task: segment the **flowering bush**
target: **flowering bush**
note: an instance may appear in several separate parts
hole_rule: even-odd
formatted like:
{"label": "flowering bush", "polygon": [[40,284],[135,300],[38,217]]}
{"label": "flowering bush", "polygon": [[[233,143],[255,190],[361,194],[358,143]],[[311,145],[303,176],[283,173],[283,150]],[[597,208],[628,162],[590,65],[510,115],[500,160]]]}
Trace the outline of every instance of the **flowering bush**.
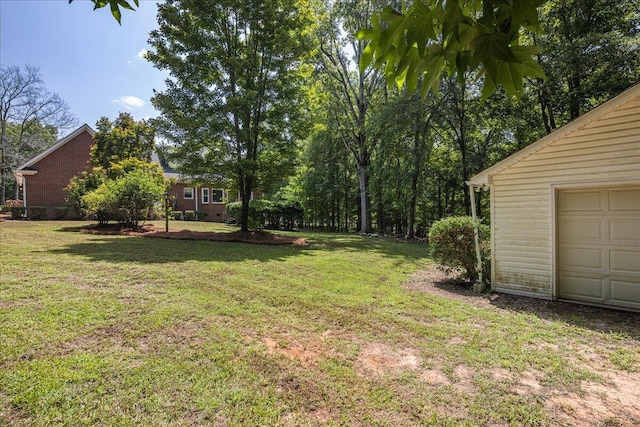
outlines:
{"label": "flowering bush", "polygon": [[10,200],[6,200],[6,206],[10,207],[23,207],[23,202],[22,200],[18,200],[8,199]]}

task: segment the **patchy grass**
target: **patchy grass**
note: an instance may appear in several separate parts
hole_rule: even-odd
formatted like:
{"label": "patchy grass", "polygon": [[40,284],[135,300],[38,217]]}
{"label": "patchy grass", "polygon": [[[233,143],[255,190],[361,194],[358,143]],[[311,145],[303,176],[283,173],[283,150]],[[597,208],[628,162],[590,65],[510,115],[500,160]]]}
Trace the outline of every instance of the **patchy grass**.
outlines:
{"label": "patchy grass", "polygon": [[[540,302],[493,295],[476,296],[444,286],[440,276],[419,273],[432,270],[424,245],[392,239],[310,233],[300,233],[310,243],[305,246],[266,246],[224,242],[182,241],[121,236],[103,236],[61,231],[84,222],[0,222],[0,424],[16,426],[75,425],[228,425],[361,425],[399,426],[518,425],[634,425],[640,422],[640,322],[637,315]],[[234,231],[231,227],[208,223],[170,221],[173,230]]]}

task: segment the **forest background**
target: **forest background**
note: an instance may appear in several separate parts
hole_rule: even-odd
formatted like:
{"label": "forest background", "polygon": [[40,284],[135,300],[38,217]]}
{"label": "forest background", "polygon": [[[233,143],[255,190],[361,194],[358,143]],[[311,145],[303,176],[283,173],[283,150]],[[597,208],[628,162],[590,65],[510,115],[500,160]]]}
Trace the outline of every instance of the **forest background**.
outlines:
{"label": "forest background", "polygon": [[[269,199],[303,208],[306,227],[340,231],[373,231],[390,235],[424,236],[432,222],[446,216],[471,213],[466,180],[640,81],[640,8],[636,0],[613,2],[602,0],[549,0],[539,8],[541,31],[523,33],[523,43],[539,47],[540,51],[535,57],[546,78],[525,78],[519,99],[509,95],[500,89],[483,101],[484,75],[476,71],[441,75],[438,93],[420,97],[420,90],[413,92],[388,86],[380,69],[369,66],[359,72],[358,67],[367,43],[355,37],[358,30],[370,26],[373,13],[384,8],[388,2],[343,0],[332,2],[297,1],[295,11],[288,15],[291,25],[305,23],[307,30],[287,42],[298,56],[284,66],[289,99],[277,99],[278,107],[296,111],[277,116],[281,127],[269,129],[280,144],[269,158],[269,166],[255,182]],[[27,121],[25,127],[6,119],[7,127],[3,141],[6,194],[13,195],[9,170],[54,142],[55,123]],[[215,174],[216,161],[203,166],[203,157],[185,156],[176,146],[175,122],[181,118],[164,114],[156,122],[160,135],[167,139],[163,150],[183,168]],[[156,49],[147,58],[159,68],[175,69],[176,63],[161,57],[162,38],[175,36],[161,31],[155,35]],[[479,216],[488,215],[488,197],[478,197]],[[162,104],[165,93],[156,94],[155,105],[163,113]],[[283,19],[272,19],[271,25],[282,28]],[[279,87],[283,79],[272,79],[269,87]],[[298,64],[297,73],[291,73],[292,64]],[[202,150],[187,146],[195,154]],[[243,158],[242,168],[251,162]],[[28,128],[33,135],[23,133]]]}

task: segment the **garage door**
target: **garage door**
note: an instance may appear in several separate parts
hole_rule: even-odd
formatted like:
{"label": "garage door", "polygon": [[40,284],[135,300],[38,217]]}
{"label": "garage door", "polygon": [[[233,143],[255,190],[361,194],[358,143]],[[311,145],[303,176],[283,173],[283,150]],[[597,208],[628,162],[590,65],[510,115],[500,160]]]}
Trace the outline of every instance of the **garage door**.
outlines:
{"label": "garage door", "polygon": [[640,310],[640,186],[594,189],[564,190],[558,193],[557,229],[558,233],[558,274],[557,279],[558,298],[593,303],[636,309]]}

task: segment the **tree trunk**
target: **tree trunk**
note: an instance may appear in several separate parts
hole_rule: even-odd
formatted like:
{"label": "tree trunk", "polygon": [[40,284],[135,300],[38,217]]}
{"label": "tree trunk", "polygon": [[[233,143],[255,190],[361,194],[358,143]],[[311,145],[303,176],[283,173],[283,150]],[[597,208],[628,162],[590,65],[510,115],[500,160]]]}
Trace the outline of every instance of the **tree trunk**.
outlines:
{"label": "tree trunk", "polygon": [[360,195],[361,209],[361,222],[360,233],[365,234],[370,232],[371,223],[371,219],[368,192],[368,175],[366,167],[365,167],[358,163],[357,168],[357,172],[359,180]]}

